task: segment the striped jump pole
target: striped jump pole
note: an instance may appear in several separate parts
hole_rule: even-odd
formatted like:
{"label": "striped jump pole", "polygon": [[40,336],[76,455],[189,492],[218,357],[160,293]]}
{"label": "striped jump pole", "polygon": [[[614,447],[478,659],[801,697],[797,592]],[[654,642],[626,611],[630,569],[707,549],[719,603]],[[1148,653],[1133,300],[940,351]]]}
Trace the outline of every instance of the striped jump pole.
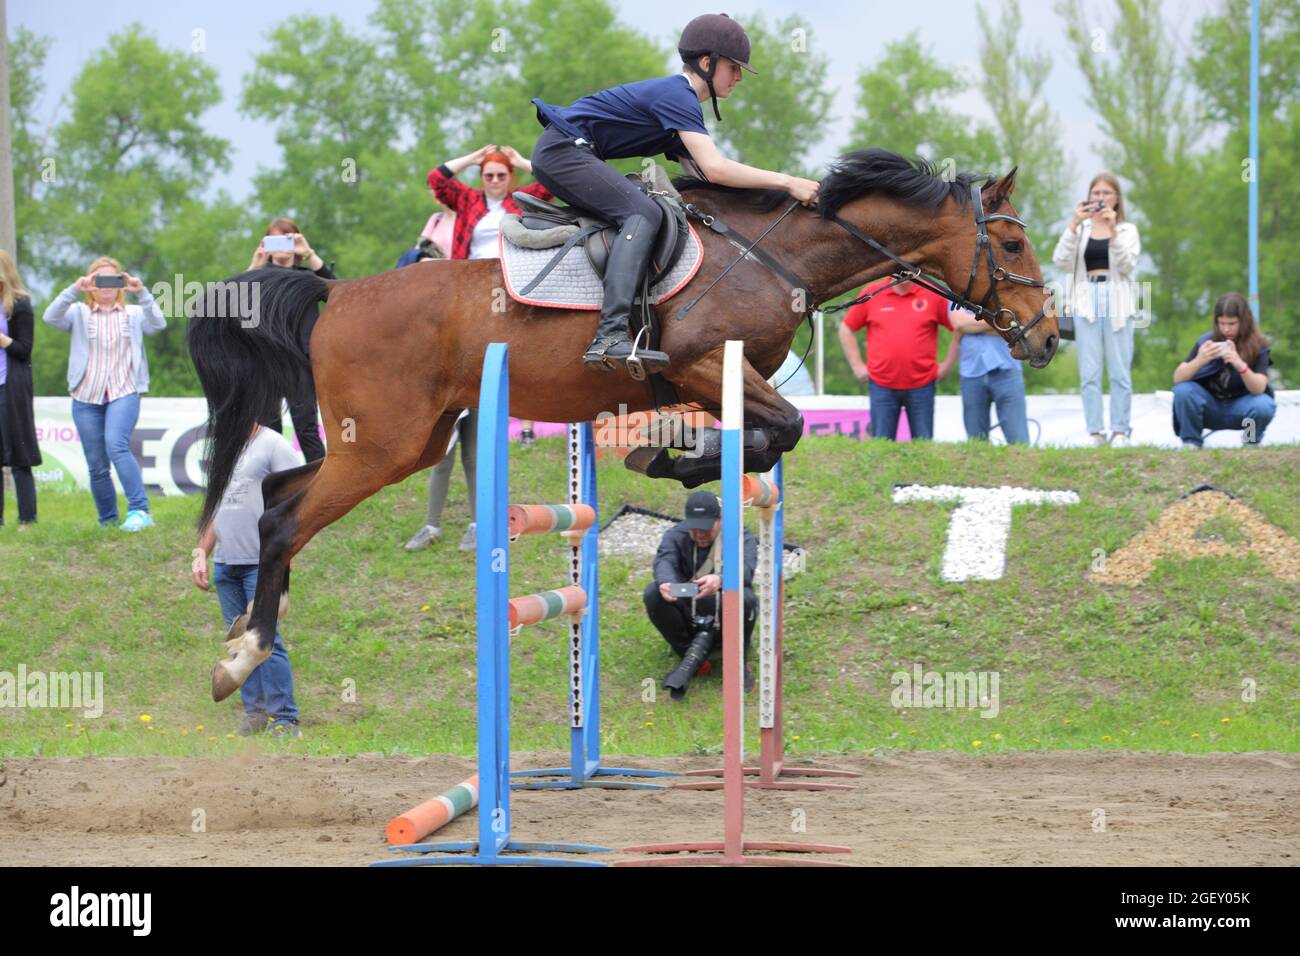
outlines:
{"label": "striped jump pole", "polygon": [[[600,866],[606,864],[573,856],[567,858],[533,855],[548,853],[583,855],[611,849],[587,844],[522,842],[512,839],[510,805],[510,699],[509,654],[511,615],[509,560],[508,451],[507,434],[509,398],[508,345],[494,342],[487,347],[483,369],[479,409],[477,496],[477,629],[478,771],[480,790],[477,841],[428,843],[392,846],[394,852],[411,854],[374,864],[379,866],[468,865]],[[578,598],[571,592],[558,603],[569,603],[571,612],[586,607],[586,595],[595,596],[595,587],[585,590],[581,607],[571,606]]]}
{"label": "striped jump pole", "polygon": [[[758,565],[755,574],[759,657],[758,700],[760,739],[760,757],[758,765],[744,767],[745,787],[757,789],[794,790],[853,790],[848,784],[825,782],[825,778],[848,778],[860,776],[857,772],[801,766],[787,768],[784,761],[783,693],[783,663],[784,551],[783,529],[784,505],[783,463],[778,461],[771,471],[761,476],[744,475],[741,495],[744,505],[755,508],[759,521]],[[680,788],[704,790],[721,788],[723,784],[717,780],[680,783]],[[690,777],[722,777],[722,768],[685,772]]]}
{"label": "striped jump pole", "polygon": [[[802,856],[807,854],[850,852],[850,847],[780,841],[747,842],[744,837],[744,781],[742,661],[743,655],[743,567],[744,553],[742,513],[743,465],[743,342],[730,340],[725,345],[722,404],[722,471],[721,482],[722,516],[722,612],[724,740],[724,840],[717,842],[653,844],[628,847],[624,852],[658,854],[647,859],[621,862],[617,866],[734,865],[844,865]],[[751,856],[749,851],[797,853],[801,856]]]}
{"label": "striped jump pole", "polygon": [[470,778],[432,799],[419,804],[389,822],[386,828],[386,837],[392,845],[412,845],[435,832],[447,823],[477,806],[479,797],[479,779],[477,773]]}

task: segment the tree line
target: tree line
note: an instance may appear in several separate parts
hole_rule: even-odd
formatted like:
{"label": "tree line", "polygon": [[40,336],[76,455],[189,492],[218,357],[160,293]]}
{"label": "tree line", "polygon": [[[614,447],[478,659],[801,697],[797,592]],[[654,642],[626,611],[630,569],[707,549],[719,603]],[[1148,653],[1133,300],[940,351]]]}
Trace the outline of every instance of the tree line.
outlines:
{"label": "tree line", "polygon": [[[275,139],[242,201],[207,185],[230,167],[231,144],[209,118],[222,92],[198,35],[191,49],[165,46],[138,23],[111,34],[79,70],[48,126],[35,115],[51,40],[21,28],[10,39],[12,118],[19,263],[40,308],[100,254],[113,255],[150,284],[223,279],[245,268],[266,221],[285,214],[300,222],[316,250],[346,278],[388,270],[436,207],[424,181],[432,164],[490,140],[528,150],[539,131],[529,99],[566,103],[590,91],[679,69],[671,43],[622,24],[610,0],[377,0],[364,30],[352,30],[333,16],[291,15],[269,29],[239,90],[239,113],[271,124]],[[1210,320],[1211,303],[1225,290],[1247,291],[1247,177],[1260,177],[1261,318],[1283,380],[1293,384],[1300,372],[1295,324],[1300,285],[1300,60],[1300,7],[1289,0],[1263,0],[1261,157],[1247,156],[1249,0],[1230,0],[1195,24],[1189,46],[1175,41],[1160,0],[1117,0],[1085,7],[1083,0],[1057,0],[1055,11],[1086,84],[1078,97],[1100,117],[1100,156],[1125,184],[1129,213],[1141,231],[1152,324],[1138,333],[1133,372],[1136,391],[1170,388],[1172,370]],[[1063,148],[1063,120],[1043,93],[1054,64],[1023,28],[1020,0],[1001,0],[993,9],[977,3],[972,25],[980,63],[970,74],[940,61],[918,31],[871,51],[858,73],[848,142],[832,144],[837,152],[876,146],[985,174],[1020,166],[1015,202],[1049,280],[1051,254],[1086,169]],[[808,158],[824,142],[834,93],[827,80],[829,62],[808,19],[737,15],[750,34],[763,78],[738,87],[721,126],[704,110],[723,152],[746,163],[817,178]],[[179,320],[149,342],[153,395],[200,395]],[[63,394],[68,338],[37,323],[36,394]],[[1044,371],[1025,370],[1029,391],[1077,389],[1077,365],[1066,355]],[[861,390],[828,335],[827,390],[847,394]],[[994,120],[974,119],[953,104],[966,93],[980,96]]]}

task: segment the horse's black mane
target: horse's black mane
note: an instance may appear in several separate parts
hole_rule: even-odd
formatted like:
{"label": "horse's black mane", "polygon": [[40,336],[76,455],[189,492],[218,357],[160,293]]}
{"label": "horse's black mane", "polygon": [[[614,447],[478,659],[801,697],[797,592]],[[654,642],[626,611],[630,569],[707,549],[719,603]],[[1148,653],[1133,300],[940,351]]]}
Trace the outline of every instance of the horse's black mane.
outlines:
{"label": "horse's black mane", "polygon": [[[849,201],[867,194],[884,195],[906,203],[930,209],[938,208],[948,197],[956,200],[964,209],[969,203],[970,184],[982,179],[986,185],[992,179],[969,173],[959,173],[950,181],[942,177],[940,167],[935,163],[922,159],[911,160],[884,149],[872,148],[846,153],[832,164],[830,172],[821,182],[817,211],[823,217],[833,216]],[[673,184],[679,191],[705,189],[728,194],[755,212],[770,212],[791,201],[786,191],[770,189],[739,189],[718,185],[690,176],[673,178]]]}

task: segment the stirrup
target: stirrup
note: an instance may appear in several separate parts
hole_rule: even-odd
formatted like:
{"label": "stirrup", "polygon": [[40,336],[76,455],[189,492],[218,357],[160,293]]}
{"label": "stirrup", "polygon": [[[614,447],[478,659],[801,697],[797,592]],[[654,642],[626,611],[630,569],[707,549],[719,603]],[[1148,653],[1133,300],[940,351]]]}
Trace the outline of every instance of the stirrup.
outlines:
{"label": "stirrup", "polygon": [[669,358],[666,353],[641,348],[642,341],[648,334],[648,326],[642,326],[632,344],[630,353],[625,360],[626,367],[631,378],[637,381],[644,381],[648,374],[653,374],[660,371],[669,364]]}

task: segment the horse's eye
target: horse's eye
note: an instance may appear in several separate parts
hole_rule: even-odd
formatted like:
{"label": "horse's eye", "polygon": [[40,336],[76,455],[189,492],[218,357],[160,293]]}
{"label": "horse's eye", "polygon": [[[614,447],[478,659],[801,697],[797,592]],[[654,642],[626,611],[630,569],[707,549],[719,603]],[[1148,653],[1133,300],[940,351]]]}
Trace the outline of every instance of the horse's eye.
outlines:
{"label": "horse's eye", "polygon": [[1002,243],[1004,250],[1012,254],[1019,254],[1022,250],[1023,247],[1021,242],[1017,241],[1010,241]]}

